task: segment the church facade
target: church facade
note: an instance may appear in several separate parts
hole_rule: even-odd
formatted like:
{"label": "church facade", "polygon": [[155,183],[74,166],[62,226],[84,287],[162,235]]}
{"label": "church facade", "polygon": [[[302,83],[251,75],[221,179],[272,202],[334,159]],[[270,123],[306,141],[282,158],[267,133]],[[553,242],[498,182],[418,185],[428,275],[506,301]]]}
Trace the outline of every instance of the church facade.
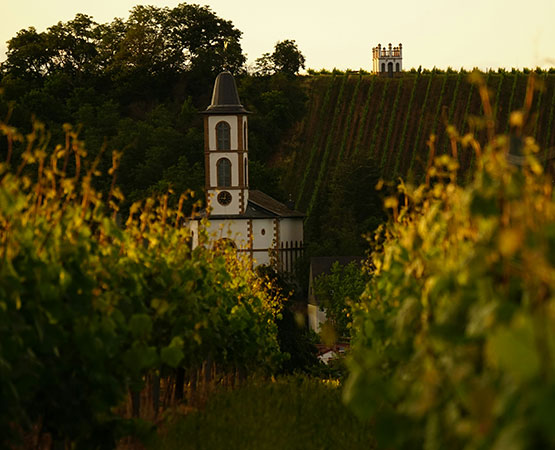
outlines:
{"label": "church facade", "polygon": [[204,139],[205,185],[207,209],[198,217],[193,218],[190,223],[193,234],[193,246],[198,245],[199,227],[203,226],[203,218],[209,219],[206,228],[212,243],[222,240],[226,240],[236,247],[237,251],[247,256],[254,266],[264,264],[272,265],[281,272],[292,272],[295,261],[302,255],[303,241],[303,214],[259,191],[249,189],[248,146],[248,111],[241,105],[233,75],[227,71],[219,74],[215,81],[211,103],[203,113],[204,119]]}

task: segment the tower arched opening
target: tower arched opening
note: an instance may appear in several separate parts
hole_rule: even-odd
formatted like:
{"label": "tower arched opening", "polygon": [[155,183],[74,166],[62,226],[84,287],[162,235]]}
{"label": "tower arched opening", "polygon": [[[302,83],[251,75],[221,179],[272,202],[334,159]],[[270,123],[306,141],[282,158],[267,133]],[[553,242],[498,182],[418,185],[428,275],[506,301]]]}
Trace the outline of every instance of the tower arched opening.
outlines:
{"label": "tower arched opening", "polygon": [[220,158],[217,162],[216,167],[217,165],[217,183],[218,187],[231,187],[231,161],[226,158]]}
{"label": "tower arched opening", "polygon": [[225,121],[221,121],[216,124],[216,136],[217,140],[216,145],[217,150],[230,150],[231,146],[230,145],[230,125]]}

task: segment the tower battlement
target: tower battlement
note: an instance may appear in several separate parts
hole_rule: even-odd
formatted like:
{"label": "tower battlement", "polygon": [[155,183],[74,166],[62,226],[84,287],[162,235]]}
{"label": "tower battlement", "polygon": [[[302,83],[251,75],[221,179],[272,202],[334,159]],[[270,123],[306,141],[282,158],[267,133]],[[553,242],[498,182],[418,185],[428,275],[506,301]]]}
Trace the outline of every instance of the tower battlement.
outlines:
{"label": "tower battlement", "polygon": [[402,45],[400,42],[399,46],[393,47],[390,42],[387,47],[380,44],[376,47],[372,47],[372,60],[373,64],[372,72],[376,74],[392,76],[402,71]]}

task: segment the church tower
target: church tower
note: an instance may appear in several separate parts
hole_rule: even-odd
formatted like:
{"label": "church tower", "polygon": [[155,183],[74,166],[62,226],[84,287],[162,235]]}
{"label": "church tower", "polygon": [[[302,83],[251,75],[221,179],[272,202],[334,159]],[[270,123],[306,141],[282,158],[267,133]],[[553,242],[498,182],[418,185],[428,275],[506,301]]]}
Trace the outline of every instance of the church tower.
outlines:
{"label": "church tower", "polygon": [[188,225],[192,233],[192,246],[203,245],[200,241],[201,227],[205,231],[210,243],[215,243],[223,239],[232,242],[238,253],[248,258],[252,265],[272,265],[280,272],[293,274],[296,260],[303,254],[303,228],[304,214],[291,208],[258,190],[249,189],[248,176],[248,143],[247,116],[249,112],[241,105],[234,79],[231,73],[223,72],[218,75],[215,81],[211,103],[203,113],[204,119],[204,142],[206,195],[208,208],[195,214],[189,221]]}
{"label": "church tower", "polygon": [[248,111],[241,105],[234,78],[230,72],[222,72],[217,77],[214,85],[211,103],[203,113],[204,117],[205,155],[205,172],[207,203],[211,209],[210,215],[220,216],[239,215],[245,212],[248,202],[248,146],[247,117]]}

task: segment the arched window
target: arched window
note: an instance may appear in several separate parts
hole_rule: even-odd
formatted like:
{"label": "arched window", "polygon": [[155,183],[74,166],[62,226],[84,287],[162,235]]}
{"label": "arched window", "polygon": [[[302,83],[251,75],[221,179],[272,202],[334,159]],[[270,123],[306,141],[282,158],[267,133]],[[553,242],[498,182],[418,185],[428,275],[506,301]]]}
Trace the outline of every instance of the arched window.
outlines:
{"label": "arched window", "polygon": [[230,126],[226,121],[218,122],[216,126],[217,150],[230,150]]}
{"label": "arched window", "polygon": [[245,121],[243,129],[244,136],[243,141],[243,149],[247,150],[247,124]]}
{"label": "arched window", "polygon": [[244,159],[244,184],[247,185],[248,185],[248,161],[246,157]]}
{"label": "arched window", "polygon": [[381,68],[381,72],[384,73],[385,73],[386,69],[385,68],[385,63],[382,63]]}
{"label": "arched window", "polygon": [[391,74],[393,73],[393,64],[394,63],[390,62],[388,64],[388,73]]}
{"label": "arched window", "polygon": [[217,161],[216,167],[217,165],[217,183],[218,187],[231,187],[231,163],[229,159],[225,158],[222,158]]}
{"label": "arched window", "polygon": [[400,70],[399,63],[396,63],[396,72],[399,72]]}

